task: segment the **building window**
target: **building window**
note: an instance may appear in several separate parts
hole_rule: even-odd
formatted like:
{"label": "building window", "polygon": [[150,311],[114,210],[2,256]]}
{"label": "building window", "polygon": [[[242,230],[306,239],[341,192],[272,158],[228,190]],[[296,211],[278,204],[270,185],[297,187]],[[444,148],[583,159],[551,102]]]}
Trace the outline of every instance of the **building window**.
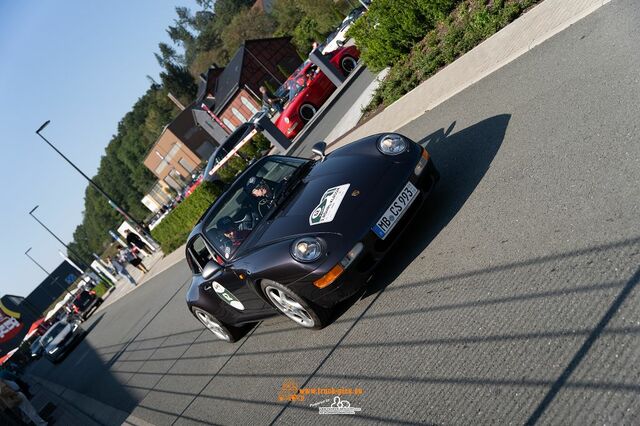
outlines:
{"label": "building window", "polygon": [[232,112],[237,119],[242,123],[246,122],[247,121],[246,119],[239,110],[234,107],[232,108]]}
{"label": "building window", "polygon": [[190,173],[192,173],[195,168],[195,167],[188,159],[182,158],[179,160],[179,164],[186,170]]}
{"label": "building window", "polygon": [[180,192],[182,188],[181,187],[171,176],[167,176],[164,178],[164,182],[177,191]]}
{"label": "building window", "polygon": [[233,131],[237,128],[231,122],[231,121],[226,118],[224,118],[223,121],[226,126],[232,131]]}
{"label": "building window", "polygon": [[244,96],[241,96],[241,100],[245,107],[246,107],[254,114],[258,113],[258,111],[257,109],[251,101]]}
{"label": "building window", "polygon": [[166,168],[167,164],[166,160],[163,159],[155,169],[155,173],[156,175],[160,175],[165,168]]}

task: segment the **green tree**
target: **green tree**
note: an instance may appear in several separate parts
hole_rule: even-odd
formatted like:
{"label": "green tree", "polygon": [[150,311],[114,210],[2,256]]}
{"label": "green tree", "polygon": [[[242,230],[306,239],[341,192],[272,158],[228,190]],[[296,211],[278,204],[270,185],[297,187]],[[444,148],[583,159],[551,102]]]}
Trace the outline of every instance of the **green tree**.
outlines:
{"label": "green tree", "polygon": [[173,63],[169,63],[165,64],[165,70],[159,74],[164,88],[178,98],[186,105],[192,101],[197,92],[197,86],[193,77],[189,72],[187,68]]}
{"label": "green tree", "polygon": [[254,9],[245,9],[235,15],[223,32],[222,37],[224,48],[229,52],[235,52],[242,43],[246,40],[270,37],[273,33],[275,26],[272,18],[261,11]]}

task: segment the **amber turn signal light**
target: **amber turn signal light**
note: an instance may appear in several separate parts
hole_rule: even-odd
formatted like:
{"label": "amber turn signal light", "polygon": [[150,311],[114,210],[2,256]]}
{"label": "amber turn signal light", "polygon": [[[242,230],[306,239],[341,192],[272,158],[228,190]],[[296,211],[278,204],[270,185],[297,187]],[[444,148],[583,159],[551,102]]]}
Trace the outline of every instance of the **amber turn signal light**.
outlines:
{"label": "amber turn signal light", "polygon": [[314,281],[314,285],[319,288],[324,288],[332,283],[344,272],[344,268],[339,264],[335,265],[330,271],[318,280]]}

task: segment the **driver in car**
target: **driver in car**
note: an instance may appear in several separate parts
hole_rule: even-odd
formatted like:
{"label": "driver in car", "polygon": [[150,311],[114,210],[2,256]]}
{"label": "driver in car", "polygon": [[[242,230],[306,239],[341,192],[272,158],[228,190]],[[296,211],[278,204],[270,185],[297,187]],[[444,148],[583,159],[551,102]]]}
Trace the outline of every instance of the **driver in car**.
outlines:
{"label": "driver in car", "polygon": [[257,212],[263,218],[273,203],[275,194],[279,186],[278,184],[268,182],[267,180],[260,178],[254,176],[254,177],[249,178],[244,188],[246,193],[250,195],[255,202],[254,207],[257,211]]}
{"label": "driver in car", "polygon": [[228,240],[226,245],[230,245],[233,247],[237,247],[244,241],[251,231],[250,229],[244,229],[243,223],[238,224],[229,216],[225,216],[217,220],[216,227]]}

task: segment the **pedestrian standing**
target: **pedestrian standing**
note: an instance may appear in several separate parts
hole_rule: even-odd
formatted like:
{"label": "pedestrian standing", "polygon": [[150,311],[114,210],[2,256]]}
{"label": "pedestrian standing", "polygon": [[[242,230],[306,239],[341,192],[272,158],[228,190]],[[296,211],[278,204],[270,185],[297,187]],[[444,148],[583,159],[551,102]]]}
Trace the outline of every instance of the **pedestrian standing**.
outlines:
{"label": "pedestrian standing", "polygon": [[139,235],[135,233],[130,230],[125,230],[125,238],[127,242],[128,247],[132,249],[136,247],[140,250],[149,254],[152,252],[152,249],[143,241]]}
{"label": "pedestrian standing", "polygon": [[124,265],[119,259],[108,257],[107,260],[113,267],[117,273],[128,280],[131,284],[135,286],[136,284],[135,280],[134,279],[126,269]]}
{"label": "pedestrian standing", "polygon": [[5,379],[0,379],[0,403],[5,407],[9,409],[18,408],[22,414],[24,418],[29,420],[37,426],[46,426],[48,423],[40,417],[37,411],[25,395],[21,392],[19,387],[15,382]]}
{"label": "pedestrian standing", "polygon": [[145,273],[149,272],[145,265],[142,263],[142,259],[138,255],[136,249],[136,252],[126,247],[125,247],[120,250],[120,260],[130,263],[133,266]]}

